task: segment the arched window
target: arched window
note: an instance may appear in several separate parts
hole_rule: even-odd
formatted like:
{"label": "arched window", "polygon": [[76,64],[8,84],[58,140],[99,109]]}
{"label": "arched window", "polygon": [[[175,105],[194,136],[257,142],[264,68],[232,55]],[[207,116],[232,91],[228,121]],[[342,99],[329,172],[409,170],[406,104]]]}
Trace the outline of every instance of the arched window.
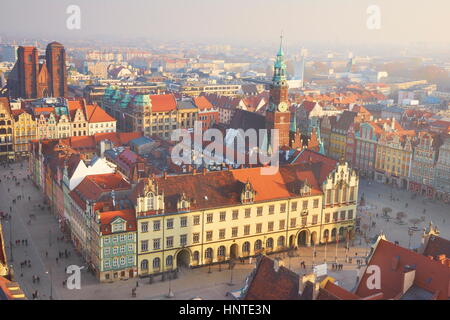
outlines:
{"label": "arched window", "polygon": [[280,247],[283,247],[285,245],[285,241],[284,236],[280,236],[277,241],[277,245]]}
{"label": "arched window", "polygon": [[148,270],[148,260],[144,259],[146,260],[142,260],[141,263],[141,269],[144,270]]}
{"label": "arched window", "polygon": [[154,259],[153,260],[153,268],[156,269],[160,268],[160,258],[158,257]]}
{"label": "arched window", "polygon": [[333,238],[336,237],[336,228],[333,228],[331,233],[331,237]]}
{"label": "arched window", "polygon": [[273,240],[272,238],[268,238],[266,242],[266,247],[269,248],[273,248]]}
{"label": "arched window", "polygon": [[218,250],[218,256],[223,257],[225,256],[225,246],[220,246]]}
{"label": "arched window", "polygon": [[205,258],[210,259],[212,259],[213,253],[213,252],[212,248],[208,248],[205,252]]}
{"label": "arched window", "polygon": [[193,260],[198,261],[199,259],[199,252],[198,251],[194,251],[193,256]]}
{"label": "arched window", "polygon": [[250,244],[249,242],[245,242],[243,245],[242,251],[244,252],[248,252],[246,253],[250,252]]}
{"label": "arched window", "polygon": [[261,250],[262,248],[262,242],[261,240],[257,240],[255,243],[254,248],[256,250]]}
{"label": "arched window", "polygon": [[168,266],[172,266],[173,264],[173,257],[174,256],[170,255],[168,257],[167,255],[166,261],[166,265]]}
{"label": "arched window", "polygon": [[329,231],[327,228],[325,231],[324,229],[324,234],[323,235],[324,239],[328,239],[329,237]]}

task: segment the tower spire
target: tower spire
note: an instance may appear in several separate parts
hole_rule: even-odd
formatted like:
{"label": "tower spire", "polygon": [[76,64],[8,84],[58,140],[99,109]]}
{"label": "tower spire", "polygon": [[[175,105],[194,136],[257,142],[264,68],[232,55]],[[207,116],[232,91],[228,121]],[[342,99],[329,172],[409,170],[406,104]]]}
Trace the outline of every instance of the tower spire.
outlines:
{"label": "tower spire", "polygon": [[283,37],[283,31],[281,31],[280,38],[280,44],[278,54],[278,56],[283,56],[283,54],[284,56],[282,47]]}

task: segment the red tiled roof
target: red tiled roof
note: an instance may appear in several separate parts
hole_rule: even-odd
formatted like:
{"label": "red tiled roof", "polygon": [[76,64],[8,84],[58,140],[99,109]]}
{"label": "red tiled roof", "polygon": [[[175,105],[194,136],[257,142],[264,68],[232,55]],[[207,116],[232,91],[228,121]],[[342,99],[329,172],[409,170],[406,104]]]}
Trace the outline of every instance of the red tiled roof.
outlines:
{"label": "red tiled roof", "polygon": [[282,266],[280,266],[277,272],[274,268],[275,261],[263,255],[258,262],[252,279],[244,298],[244,300],[299,300],[299,276],[294,272]]}
{"label": "red tiled roof", "polygon": [[111,116],[104,110],[99,106],[96,104],[94,105],[86,105],[86,110],[87,120],[89,123],[110,122],[116,121],[116,119]]}
{"label": "red tiled roof", "polygon": [[130,189],[131,185],[123,178],[121,174],[117,173],[106,173],[108,174],[90,175],[86,176],[82,181],[70,194],[80,207],[84,209],[86,205],[84,200],[98,200],[100,196],[104,193],[110,192],[113,190],[117,191]]}
{"label": "red tiled roof", "polygon": [[319,293],[317,300],[358,300],[361,298],[356,295],[337,285],[330,280],[328,280],[323,287],[324,288],[320,288]]}
{"label": "red tiled roof", "polygon": [[[241,204],[241,193],[246,182],[249,181],[256,192],[254,202],[266,201],[286,198],[299,195],[299,191],[302,183],[307,182],[311,187],[311,195],[316,195],[323,194],[317,181],[316,174],[320,171],[319,164],[308,165],[300,164],[298,165],[291,165],[281,166],[276,174],[272,175],[261,175],[261,167],[191,174],[187,174],[155,178],[156,183],[165,196],[165,208],[167,212],[177,212],[177,202],[180,196],[184,193],[191,199],[191,210],[196,209],[196,210]],[[142,179],[138,184],[133,193],[132,200],[135,202],[140,193],[141,195],[146,181]]]}
{"label": "red tiled roof", "polygon": [[384,299],[390,299],[397,298],[402,295],[403,281],[403,276],[406,266],[413,267],[415,271],[414,285],[435,295],[437,299],[447,300],[449,298],[450,282],[450,269],[448,265],[442,263],[408,249],[398,246],[386,240],[380,239],[369,261],[368,266],[375,265],[379,267],[381,272],[381,289],[369,289],[367,286],[367,279],[372,273],[365,273],[362,277],[355,292],[358,296],[367,297],[382,291]]}
{"label": "red tiled roof", "polygon": [[165,112],[175,110],[177,105],[175,97],[171,94],[162,94],[160,95],[151,95],[149,96],[151,101],[152,108],[152,112]]}
{"label": "red tiled roof", "polygon": [[136,231],[136,218],[134,209],[121,209],[123,210],[118,210],[102,212],[100,214],[100,219],[101,225],[102,235],[106,235],[111,234],[111,228],[110,224],[117,218],[121,218],[126,221],[126,231],[128,232],[132,231]]}
{"label": "red tiled roof", "polygon": [[194,103],[197,107],[200,110],[209,109],[213,108],[213,106],[209,100],[204,96],[199,96],[194,98]]}

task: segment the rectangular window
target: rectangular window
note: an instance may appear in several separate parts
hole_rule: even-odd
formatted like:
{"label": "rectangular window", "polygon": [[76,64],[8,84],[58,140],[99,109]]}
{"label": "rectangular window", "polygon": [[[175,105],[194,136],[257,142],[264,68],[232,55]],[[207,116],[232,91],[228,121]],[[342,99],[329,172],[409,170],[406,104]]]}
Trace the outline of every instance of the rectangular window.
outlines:
{"label": "rectangular window", "polygon": [[244,235],[249,235],[250,233],[250,225],[245,225],[244,228]]}
{"label": "rectangular window", "polygon": [[302,226],[306,226],[307,222],[307,216],[303,216],[305,217],[302,217],[301,224],[302,222]]}
{"label": "rectangular window", "polygon": [[353,210],[349,210],[348,213],[348,218],[349,220],[353,219]]}
{"label": "rectangular window", "polygon": [[200,234],[198,233],[194,233],[193,236],[193,243],[199,243],[199,238]]}
{"label": "rectangular window", "polygon": [[312,218],[312,224],[314,225],[318,223],[318,215],[313,215]]}
{"label": "rectangular window", "polygon": [[290,221],[290,226],[291,228],[295,228],[296,226],[296,218],[291,218]]}
{"label": "rectangular window", "polygon": [[180,246],[186,246],[187,244],[187,234],[184,234],[180,235]]}
{"label": "rectangular window", "polygon": [[245,218],[250,218],[251,214],[251,209],[250,208],[246,208],[245,211]]}
{"label": "rectangular window", "polygon": [[154,221],[153,224],[153,230],[155,231],[159,231],[160,229],[160,221],[158,220],[159,221]]}
{"label": "rectangular window", "polygon": [[141,243],[141,251],[146,252],[144,251],[148,251],[148,240],[142,240]]}
{"label": "rectangular window", "polygon": [[307,210],[308,208],[308,200],[306,200],[302,202],[302,208],[303,210]]}
{"label": "rectangular window", "polygon": [[181,217],[180,220],[180,227],[187,227],[187,217]]}
{"label": "rectangular window", "polygon": [[313,202],[313,208],[318,208],[319,206],[319,199],[315,199]]}
{"label": "rectangular window", "polygon": [[232,237],[237,237],[238,235],[238,227],[233,227],[232,230]]}
{"label": "rectangular window", "polygon": [[148,232],[148,222],[142,222],[141,225],[141,232]]}
{"label": "rectangular window", "polygon": [[280,213],[285,213],[286,211],[286,204],[284,203],[282,204],[280,204]]}
{"label": "rectangular window", "polygon": [[166,247],[168,248],[172,248],[173,246],[173,236],[169,236],[171,237],[167,237],[166,240]]}
{"label": "rectangular window", "polygon": [[213,235],[213,231],[207,231],[206,234],[206,241],[212,241]]}
{"label": "rectangular window", "polygon": [[279,229],[281,230],[285,229],[285,220],[280,220],[279,223]]}
{"label": "rectangular window", "polygon": [[220,229],[219,232],[219,239],[225,239],[225,229]]}
{"label": "rectangular window", "polygon": [[257,225],[256,223],[256,233],[262,233],[262,223],[258,223]]}
{"label": "rectangular window", "polygon": [[173,229],[173,219],[168,219],[167,222],[167,229]]}
{"label": "rectangular window", "polygon": [[340,214],[340,220],[345,220],[346,212],[347,211],[341,211]]}
{"label": "rectangular window", "polygon": [[226,220],[226,213],[227,212],[223,211],[221,212],[220,213],[220,221],[222,222]]}
{"label": "rectangular window", "polygon": [[295,201],[291,203],[291,211],[294,211],[294,213],[297,209],[297,201]]}
{"label": "rectangular window", "polygon": [[329,223],[330,221],[330,213],[326,213],[325,216],[325,223]]}
{"label": "rectangular window", "polygon": [[269,215],[274,214],[275,205],[274,207],[274,205],[270,205],[269,208]]}
{"label": "rectangular window", "polygon": [[339,213],[338,212],[334,212],[333,215],[333,222],[334,222],[338,221],[338,217]]}
{"label": "rectangular window", "polygon": [[159,250],[160,248],[160,239],[158,238],[159,239],[154,239],[153,242],[153,249],[155,250]]}
{"label": "rectangular window", "polygon": [[257,216],[262,216],[263,212],[263,207],[261,206],[259,207],[257,207]]}
{"label": "rectangular window", "polygon": [[193,217],[193,225],[199,225],[200,223],[200,217],[201,216],[197,215]]}
{"label": "rectangular window", "polygon": [[237,220],[239,215],[239,211],[237,210],[233,210],[232,213],[232,218],[233,220]]}
{"label": "rectangular window", "polygon": [[268,222],[268,230],[269,232],[273,231],[274,227],[274,223],[275,222],[272,221]]}
{"label": "rectangular window", "polygon": [[207,213],[207,219],[206,223],[212,223],[213,221],[213,213],[209,213],[208,215]]}

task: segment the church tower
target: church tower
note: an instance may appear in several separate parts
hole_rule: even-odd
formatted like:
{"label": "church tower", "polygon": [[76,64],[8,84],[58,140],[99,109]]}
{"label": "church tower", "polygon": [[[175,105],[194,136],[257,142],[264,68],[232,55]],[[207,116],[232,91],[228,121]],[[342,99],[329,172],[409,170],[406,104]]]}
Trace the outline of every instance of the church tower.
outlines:
{"label": "church tower", "polygon": [[282,37],[281,35],[280,47],[276,57],[276,60],[274,64],[274,72],[272,82],[270,86],[270,92],[269,105],[266,114],[266,129],[270,130],[273,129],[278,129],[279,137],[279,147],[285,146],[289,146],[290,136],[289,134],[290,130],[290,116],[288,94],[288,90],[286,66],[284,59],[284,54],[282,48]]}

